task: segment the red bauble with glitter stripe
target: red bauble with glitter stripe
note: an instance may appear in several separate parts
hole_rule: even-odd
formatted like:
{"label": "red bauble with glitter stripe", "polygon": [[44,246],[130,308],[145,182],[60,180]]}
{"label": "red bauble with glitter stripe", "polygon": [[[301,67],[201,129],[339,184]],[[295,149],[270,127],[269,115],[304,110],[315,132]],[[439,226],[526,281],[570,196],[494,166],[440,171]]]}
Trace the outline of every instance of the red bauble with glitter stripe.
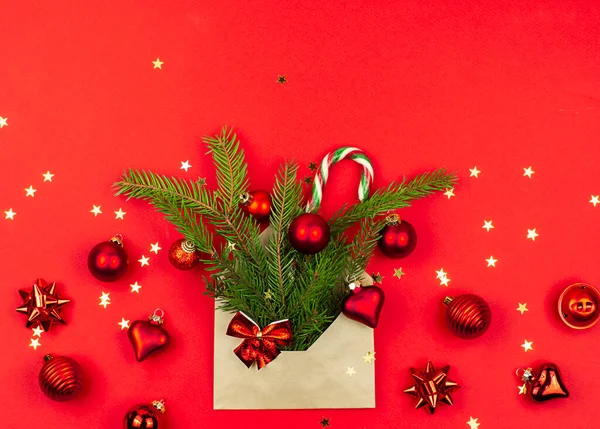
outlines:
{"label": "red bauble with glitter stripe", "polygon": [[41,389],[46,396],[54,401],[63,402],[71,400],[78,396],[83,388],[82,371],[80,366],[74,359],[64,356],[55,356],[47,355],[43,358],[45,362],[39,374],[39,382]]}
{"label": "red bauble with glitter stripe", "polygon": [[446,314],[446,320],[448,328],[457,336],[464,339],[471,339],[476,338],[484,334],[490,326],[491,320],[491,310],[487,302],[478,296],[470,294],[464,294],[455,298],[449,297],[445,298],[443,303],[447,305]]}

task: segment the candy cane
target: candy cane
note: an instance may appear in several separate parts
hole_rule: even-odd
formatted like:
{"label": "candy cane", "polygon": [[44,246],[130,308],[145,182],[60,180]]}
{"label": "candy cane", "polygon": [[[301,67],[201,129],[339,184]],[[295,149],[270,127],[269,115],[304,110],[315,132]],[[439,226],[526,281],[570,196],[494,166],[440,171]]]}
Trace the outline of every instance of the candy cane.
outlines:
{"label": "candy cane", "polygon": [[358,197],[361,202],[368,198],[370,186],[373,180],[373,167],[368,157],[359,149],[355,147],[342,147],[327,154],[322,161],[314,179],[311,201],[307,204],[307,211],[317,210],[321,206],[323,189],[328,179],[330,167],[343,159],[348,158],[360,164],[363,168],[358,190]]}

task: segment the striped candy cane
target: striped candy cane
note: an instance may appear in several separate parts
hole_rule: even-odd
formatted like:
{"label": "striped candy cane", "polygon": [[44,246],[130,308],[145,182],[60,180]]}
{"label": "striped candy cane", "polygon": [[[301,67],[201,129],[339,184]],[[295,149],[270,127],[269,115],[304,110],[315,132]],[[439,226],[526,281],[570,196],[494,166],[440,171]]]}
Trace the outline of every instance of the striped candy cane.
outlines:
{"label": "striped candy cane", "polygon": [[360,164],[363,168],[358,190],[358,197],[361,202],[367,199],[369,195],[370,186],[373,180],[373,167],[368,157],[359,149],[355,147],[341,147],[334,151],[327,154],[322,161],[314,179],[311,201],[307,204],[307,211],[317,210],[320,206],[322,201],[323,188],[328,180],[329,172],[330,167],[343,159],[348,158]]}

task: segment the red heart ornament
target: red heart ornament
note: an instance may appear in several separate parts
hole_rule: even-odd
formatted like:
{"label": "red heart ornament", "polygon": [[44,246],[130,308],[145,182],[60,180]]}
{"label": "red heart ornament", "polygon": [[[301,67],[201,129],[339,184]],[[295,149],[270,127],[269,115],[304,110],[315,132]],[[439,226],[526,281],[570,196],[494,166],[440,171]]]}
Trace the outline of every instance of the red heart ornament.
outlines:
{"label": "red heart ornament", "polygon": [[342,306],[342,311],[345,316],[349,318],[362,323],[372,328],[377,326],[379,317],[383,306],[385,297],[382,289],[377,286],[362,287],[358,286],[352,290],[351,294],[344,299]]}
{"label": "red heart ornament", "polygon": [[[164,349],[169,343],[170,339],[166,330],[162,327],[164,312],[158,308],[149,318],[148,321],[138,320],[133,322],[128,331],[128,338],[133,346],[136,358],[139,363],[152,354]],[[159,311],[163,314],[160,316],[156,313]]]}

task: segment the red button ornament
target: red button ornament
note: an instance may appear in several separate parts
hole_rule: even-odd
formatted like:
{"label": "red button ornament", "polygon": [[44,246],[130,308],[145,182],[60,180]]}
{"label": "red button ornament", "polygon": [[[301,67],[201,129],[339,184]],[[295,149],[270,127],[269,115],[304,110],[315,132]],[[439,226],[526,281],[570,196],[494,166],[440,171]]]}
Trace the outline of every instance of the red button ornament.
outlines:
{"label": "red button ornament", "polygon": [[595,287],[588,284],[581,283],[577,283],[571,285],[564,289],[558,301],[558,308],[559,314],[563,322],[568,326],[574,329],[586,329],[595,325],[598,321],[600,317],[600,311],[599,307],[600,301],[600,293]]}

